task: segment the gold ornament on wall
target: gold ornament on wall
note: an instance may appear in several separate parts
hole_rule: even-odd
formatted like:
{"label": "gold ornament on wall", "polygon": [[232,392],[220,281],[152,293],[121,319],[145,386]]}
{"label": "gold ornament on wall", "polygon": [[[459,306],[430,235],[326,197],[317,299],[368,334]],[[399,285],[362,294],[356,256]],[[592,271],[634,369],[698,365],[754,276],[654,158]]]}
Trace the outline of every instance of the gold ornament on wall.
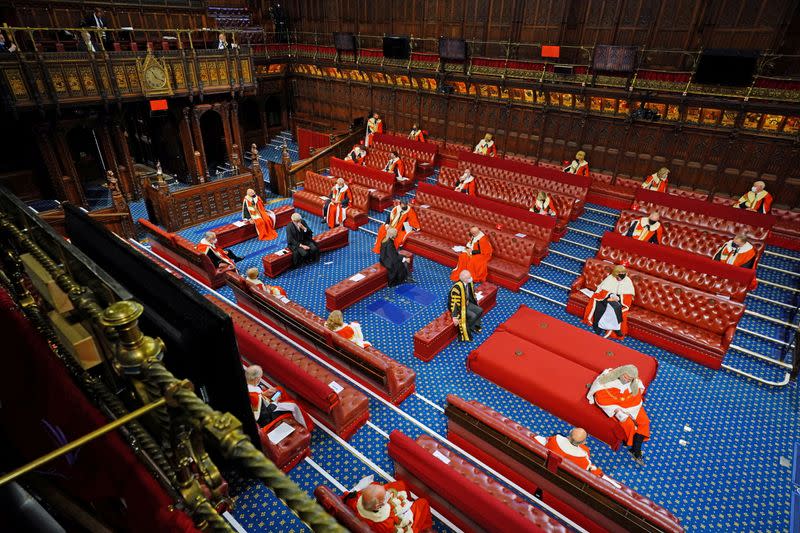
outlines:
{"label": "gold ornament on wall", "polygon": [[173,94],[169,72],[166,63],[153,55],[151,50],[143,61],[137,59],[137,68],[142,89],[146,96],[161,96]]}

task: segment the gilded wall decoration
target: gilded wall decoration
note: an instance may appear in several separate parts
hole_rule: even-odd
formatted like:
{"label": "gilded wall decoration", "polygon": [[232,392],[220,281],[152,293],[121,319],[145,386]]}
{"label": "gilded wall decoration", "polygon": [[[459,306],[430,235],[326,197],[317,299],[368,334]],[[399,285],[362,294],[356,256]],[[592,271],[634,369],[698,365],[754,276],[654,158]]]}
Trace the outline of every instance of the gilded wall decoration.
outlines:
{"label": "gilded wall decoration", "polygon": [[23,81],[21,73],[18,69],[10,70],[11,69],[5,71],[6,79],[9,86],[16,99],[29,99],[28,92]]}

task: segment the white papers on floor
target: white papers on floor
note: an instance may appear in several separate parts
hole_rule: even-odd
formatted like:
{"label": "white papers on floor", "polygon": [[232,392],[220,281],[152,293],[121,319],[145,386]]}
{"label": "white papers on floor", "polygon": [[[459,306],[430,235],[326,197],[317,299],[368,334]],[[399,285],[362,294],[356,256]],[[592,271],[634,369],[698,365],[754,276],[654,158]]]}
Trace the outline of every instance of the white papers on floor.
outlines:
{"label": "white papers on floor", "polygon": [[295,428],[288,424],[283,422],[274,429],[268,433],[268,437],[270,441],[274,444],[278,444],[285,438],[289,435],[294,432]]}
{"label": "white papers on floor", "polygon": [[356,282],[360,281],[366,277],[366,276],[360,273],[358,273],[348,278],[351,281]]}
{"label": "white papers on floor", "polygon": [[586,288],[582,288],[584,289],[580,289],[580,292],[590,298],[592,298],[594,294],[594,292]]}

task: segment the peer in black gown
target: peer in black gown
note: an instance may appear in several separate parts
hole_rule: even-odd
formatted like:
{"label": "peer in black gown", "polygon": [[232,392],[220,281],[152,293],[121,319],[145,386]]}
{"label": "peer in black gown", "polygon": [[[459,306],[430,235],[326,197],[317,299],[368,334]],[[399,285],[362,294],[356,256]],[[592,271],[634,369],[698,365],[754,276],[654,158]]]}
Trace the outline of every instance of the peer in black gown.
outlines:
{"label": "peer in black gown", "polygon": [[307,224],[298,213],[292,214],[292,221],[287,227],[286,235],[288,248],[292,251],[292,262],[294,267],[307,263],[317,262],[319,255],[319,249],[316,243],[312,240],[313,233]]}
{"label": "peer in black gown", "polygon": [[397,252],[394,241],[397,235],[397,230],[394,228],[389,228],[386,232],[386,236],[381,244],[380,251],[380,262],[388,271],[388,286],[391,287],[404,283],[407,279],[409,274],[407,261]]}

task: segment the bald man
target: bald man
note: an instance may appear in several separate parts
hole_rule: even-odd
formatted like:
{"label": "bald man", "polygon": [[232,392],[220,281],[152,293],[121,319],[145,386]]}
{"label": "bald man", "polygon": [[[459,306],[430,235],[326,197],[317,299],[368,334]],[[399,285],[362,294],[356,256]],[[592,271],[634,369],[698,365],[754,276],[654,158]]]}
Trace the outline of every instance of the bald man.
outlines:
{"label": "bald man", "polygon": [[750,191],[743,195],[733,207],[742,208],[751,211],[762,213],[769,213],[772,205],[773,198],[771,194],[765,190],[765,182],[761,181],[755,181]]}
{"label": "bald man", "polygon": [[313,233],[306,222],[304,221],[299,213],[294,213],[291,217],[291,223],[287,227],[286,235],[287,239],[287,244],[292,253],[292,260],[293,266],[298,266],[305,263],[309,263],[317,261],[319,257],[319,249],[316,242],[312,239]]}
{"label": "bald man", "polygon": [[380,533],[419,533],[430,530],[433,526],[429,503],[424,499],[418,499],[412,502],[409,497],[409,492],[404,482],[400,481],[396,481],[383,485],[376,483],[369,484],[362,490],[344,494],[344,503],[352,509],[359,518],[369,526],[371,530]]}
{"label": "bald man", "polygon": [[448,309],[451,315],[453,324],[457,329],[459,340],[464,341],[471,341],[474,333],[481,333],[481,318],[484,310],[478,305],[475,293],[472,276],[468,270],[462,270],[459,274],[459,278],[451,288],[448,298]]}
{"label": "bald man", "polygon": [[587,434],[583,428],[575,427],[567,436],[559,435],[551,436],[547,441],[545,446],[549,450],[563,457],[567,460],[575,464],[580,468],[588,471],[598,476],[603,476],[603,472],[600,468],[593,464],[590,458],[590,449],[586,446]]}

